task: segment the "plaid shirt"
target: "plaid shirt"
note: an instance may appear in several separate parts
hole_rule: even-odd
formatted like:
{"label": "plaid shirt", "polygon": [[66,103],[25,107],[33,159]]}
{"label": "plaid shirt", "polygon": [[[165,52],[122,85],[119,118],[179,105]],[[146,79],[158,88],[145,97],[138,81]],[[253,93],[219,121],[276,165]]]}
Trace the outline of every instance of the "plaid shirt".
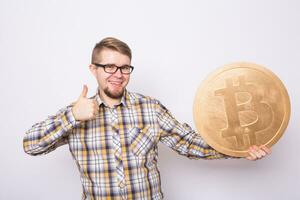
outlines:
{"label": "plaid shirt", "polygon": [[86,121],[76,121],[71,110],[72,104],[62,109],[55,116],[50,116],[44,121],[35,124],[31,129],[26,132],[23,143],[25,152],[31,155],[45,154],[64,144],[68,144],[71,153],[77,165],[81,175],[81,180],[83,188],[83,195],[82,199],[99,200],[122,199],[139,199],[148,200],[152,199],[156,200],[163,199],[163,195],[161,188],[160,174],[157,166],[158,154],[158,141],[162,142],[180,154],[192,158],[215,159],[224,157],[224,155],[217,152],[207,145],[200,136],[193,131],[188,125],[179,123],[163,105],[158,100],[135,93],[125,91],[121,103],[113,108],[108,107],[100,98],[98,92],[94,97],[99,105],[99,113],[95,119]]}

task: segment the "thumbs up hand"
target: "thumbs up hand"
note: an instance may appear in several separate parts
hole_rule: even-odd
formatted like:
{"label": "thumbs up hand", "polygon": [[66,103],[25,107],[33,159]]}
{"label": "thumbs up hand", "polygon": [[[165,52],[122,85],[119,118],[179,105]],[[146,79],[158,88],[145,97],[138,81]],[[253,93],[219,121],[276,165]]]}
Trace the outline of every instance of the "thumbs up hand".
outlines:
{"label": "thumbs up hand", "polygon": [[72,112],[76,120],[83,121],[94,119],[95,119],[97,114],[99,110],[99,108],[95,99],[89,99],[87,98],[88,88],[86,85],[84,85],[83,90],[79,98],[78,99],[75,103],[72,109]]}

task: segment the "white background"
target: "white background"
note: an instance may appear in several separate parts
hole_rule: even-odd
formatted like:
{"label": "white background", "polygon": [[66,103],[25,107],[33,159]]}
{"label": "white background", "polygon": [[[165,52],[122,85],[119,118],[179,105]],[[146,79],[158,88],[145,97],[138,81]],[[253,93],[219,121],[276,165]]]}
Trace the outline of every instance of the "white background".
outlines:
{"label": "white background", "polygon": [[0,114],[1,130],[0,161],[0,199],[27,200],[80,199],[82,190],[78,172],[66,145],[45,156],[32,157],[23,153],[22,140],[25,133],[34,123],[42,120],[79,97],[83,84],[89,85],[89,96],[94,95],[97,84],[88,69],[92,49],[95,43],[107,36],[114,36],[128,43],[133,51],[132,65],[136,66],[129,85],[129,90],[152,96],[160,100],[180,122],[186,122],[194,127],[192,112],[193,101],[197,88],[203,79],[215,69],[228,63],[239,61],[250,61],[267,67],[280,77],[289,91],[292,107],[290,123],[282,139],[274,146],[272,155],[262,160],[255,162],[244,160],[219,160],[215,161],[191,160],[178,155],[163,145],[160,145],[159,165],[162,178],[162,186],[166,199],[176,200],[187,199],[265,200],[300,199],[299,122],[299,103],[300,29],[300,1],[276,0],[179,1],[123,1],[27,0],[0,0]]}

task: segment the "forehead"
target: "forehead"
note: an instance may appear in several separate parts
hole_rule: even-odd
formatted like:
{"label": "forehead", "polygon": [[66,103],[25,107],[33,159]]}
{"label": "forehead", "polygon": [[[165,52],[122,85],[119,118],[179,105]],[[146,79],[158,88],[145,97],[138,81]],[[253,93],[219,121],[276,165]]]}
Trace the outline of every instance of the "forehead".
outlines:
{"label": "forehead", "polygon": [[130,65],[130,58],[126,55],[122,54],[119,52],[114,50],[108,49],[104,49],[99,52],[98,56],[97,56],[101,64],[108,64],[125,65]]}

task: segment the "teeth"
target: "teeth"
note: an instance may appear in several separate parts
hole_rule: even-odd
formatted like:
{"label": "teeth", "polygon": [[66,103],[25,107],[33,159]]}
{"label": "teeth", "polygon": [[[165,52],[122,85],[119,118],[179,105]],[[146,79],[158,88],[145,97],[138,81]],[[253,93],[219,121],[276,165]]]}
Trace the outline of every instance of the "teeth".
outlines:
{"label": "teeth", "polygon": [[119,82],[110,82],[113,84],[121,85],[123,83]]}

